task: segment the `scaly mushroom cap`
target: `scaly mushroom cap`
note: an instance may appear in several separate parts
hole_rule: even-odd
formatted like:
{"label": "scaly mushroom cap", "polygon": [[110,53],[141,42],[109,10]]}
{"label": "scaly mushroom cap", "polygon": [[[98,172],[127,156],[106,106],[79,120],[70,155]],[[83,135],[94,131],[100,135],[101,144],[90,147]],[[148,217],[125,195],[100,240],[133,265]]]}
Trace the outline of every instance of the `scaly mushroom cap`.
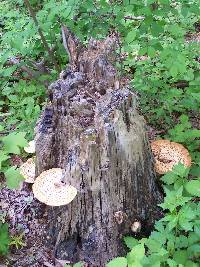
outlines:
{"label": "scaly mushroom cap", "polygon": [[178,143],[172,142],[168,140],[156,140],[158,141],[153,141],[151,144],[152,151],[156,162],[155,163],[155,168],[156,172],[160,174],[164,174],[167,172],[172,170],[174,166],[178,164],[180,161],[186,167],[190,167],[191,165],[191,157],[189,154],[188,150],[182,145]]}
{"label": "scaly mushroom cap", "polygon": [[25,152],[30,153],[35,153],[35,141],[33,140],[28,143],[30,145],[28,147],[24,147]]}
{"label": "scaly mushroom cap", "polygon": [[34,158],[29,158],[27,161],[20,166],[20,174],[25,177],[25,182],[30,183],[34,183],[35,179],[35,165]]}
{"label": "scaly mushroom cap", "polygon": [[66,185],[66,184],[62,182],[63,172],[62,174],[62,169],[58,168],[54,168],[43,172],[36,178],[34,185],[33,183],[33,189],[34,197],[38,199],[41,202],[45,203],[46,205],[53,206],[58,206],[65,205],[69,203],[74,199],[77,194],[77,189],[74,187],[70,185]]}

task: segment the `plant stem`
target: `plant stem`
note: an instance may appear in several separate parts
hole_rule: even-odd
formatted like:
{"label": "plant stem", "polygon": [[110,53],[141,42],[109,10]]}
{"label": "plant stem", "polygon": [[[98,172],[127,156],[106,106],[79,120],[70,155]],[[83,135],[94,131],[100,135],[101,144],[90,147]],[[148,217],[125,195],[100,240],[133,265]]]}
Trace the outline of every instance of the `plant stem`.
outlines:
{"label": "plant stem", "polygon": [[53,64],[54,64],[55,68],[58,73],[60,72],[60,69],[55,58],[53,53],[49,47],[44,35],[38,22],[34,11],[29,1],[30,0],[24,0],[24,2],[26,5],[35,24],[38,30],[38,32],[41,38],[41,40],[45,48],[48,52],[49,56],[50,57]]}

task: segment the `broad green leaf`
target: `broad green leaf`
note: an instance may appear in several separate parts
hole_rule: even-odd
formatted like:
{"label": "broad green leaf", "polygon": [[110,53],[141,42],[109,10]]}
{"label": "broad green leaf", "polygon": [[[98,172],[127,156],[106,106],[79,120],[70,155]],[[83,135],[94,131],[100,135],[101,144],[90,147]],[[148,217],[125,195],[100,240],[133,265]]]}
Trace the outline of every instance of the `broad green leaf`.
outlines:
{"label": "broad green leaf", "polygon": [[144,244],[138,244],[140,245],[136,245],[127,255],[128,264],[132,264],[134,263],[136,267],[136,263],[137,264],[138,264],[137,266],[139,266],[142,260],[143,258],[144,260],[145,254]]}
{"label": "broad green leaf", "polygon": [[190,193],[193,197],[194,196],[200,197],[200,180],[192,180],[190,181],[185,184],[185,188],[189,194]]}
{"label": "broad green leaf", "polygon": [[174,166],[172,172],[181,177],[186,177],[188,175],[189,171],[189,169],[185,167],[182,163],[180,163]]}
{"label": "broad green leaf", "polygon": [[9,157],[4,151],[0,151],[1,152],[0,157],[0,171],[2,167],[2,162],[6,161]]}
{"label": "broad green leaf", "polygon": [[176,237],[176,247],[179,248],[186,248],[188,245],[188,238],[186,236],[182,235],[178,236],[180,237]]}
{"label": "broad green leaf", "polygon": [[106,264],[106,267],[127,267],[127,259],[124,257],[118,257],[114,259],[110,261],[110,262]]}
{"label": "broad green leaf", "polygon": [[135,39],[137,32],[134,28],[132,31],[128,32],[128,33],[125,39],[127,43],[130,43]]}
{"label": "broad green leaf", "polygon": [[169,209],[171,213],[172,212],[177,208],[175,207],[182,206],[190,200],[192,199],[189,197],[185,197],[182,195],[183,191],[183,186],[181,186],[178,190],[174,191],[169,191],[165,186],[164,189],[166,193],[166,197],[164,199],[164,203],[158,205],[164,209]]}
{"label": "broad green leaf", "polygon": [[178,176],[173,172],[169,172],[167,173],[160,178],[160,180],[164,182],[165,184],[169,185],[174,183],[178,178]]}
{"label": "broad green leaf", "polygon": [[148,47],[147,52],[148,56],[150,57],[154,57],[156,54],[156,50],[152,47]]}
{"label": "broad green leaf", "polygon": [[197,257],[195,258],[200,257],[200,244],[195,244],[189,247],[188,248],[187,250],[189,255],[192,257]]}
{"label": "broad green leaf", "polygon": [[131,249],[138,244],[138,240],[130,236],[126,236],[125,238],[124,236],[124,240],[126,245],[129,249]]}
{"label": "broad green leaf", "polygon": [[7,153],[20,154],[20,146],[21,148],[29,145],[26,139],[25,138],[26,133],[25,132],[21,132],[17,133],[14,132],[3,138],[2,139],[3,145],[4,143],[4,148]]}
{"label": "broad green leaf", "polygon": [[[194,232],[190,232],[188,236],[188,245],[190,246],[196,243],[199,243],[200,241],[200,237],[199,232],[198,234],[196,230],[198,229],[195,229]],[[199,228],[200,226],[200,220],[199,222]]]}
{"label": "broad green leaf", "polygon": [[25,179],[24,178],[20,173],[18,168],[17,170],[17,168],[13,166],[13,167],[10,168],[4,173],[6,178],[6,183],[8,187],[8,188],[12,189],[16,189],[19,188],[20,182],[21,182]]}
{"label": "broad green leaf", "polygon": [[167,259],[167,264],[168,262],[169,267],[177,267],[177,265],[176,261],[171,259]]}
{"label": "broad green leaf", "polygon": [[146,242],[145,244],[148,248],[150,252],[151,250],[151,254],[153,251],[153,253],[155,252],[159,252],[161,248],[162,244],[158,241],[151,238],[149,238]]}
{"label": "broad green leaf", "polygon": [[188,254],[186,250],[177,250],[179,251],[175,251],[173,258],[176,262],[176,263],[181,264],[183,264],[184,265],[188,258]]}
{"label": "broad green leaf", "polygon": [[175,65],[172,65],[169,71],[172,77],[177,77],[178,73],[178,69],[177,65],[173,64]]}
{"label": "broad green leaf", "polygon": [[19,100],[18,96],[16,95],[9,95],[7,96],[10,101],[14,102],[18,102]]}
{"label": "broad green leaf", "polygon": [[178,216],[174,214],[168,214],[170,215],[166,215],[163,219],[160,220],[165,221],[167,221],[168,222],[167,226],[170,231],[177,226],[178,222]]}

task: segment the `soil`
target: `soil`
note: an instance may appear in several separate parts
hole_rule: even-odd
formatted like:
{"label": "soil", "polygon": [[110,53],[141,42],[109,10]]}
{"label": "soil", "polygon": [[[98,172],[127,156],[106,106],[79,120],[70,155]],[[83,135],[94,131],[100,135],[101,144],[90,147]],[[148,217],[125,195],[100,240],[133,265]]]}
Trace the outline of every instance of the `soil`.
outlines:
{"label": "soil", "polygon": [[6,258],[0,260],[0,266],[7,266],[18,267],[25,266],[38,267],[47,266],[44,262],[53,263],[52,257],[50,252],[46,249],[44,245],[45,229],[47,220],[45,210],[45,206],[40,203],[35,199],[34,199],[30,184],[23,183],[19,190],[10,190],[5,186],[1,189],[0,194],[0,215],[1,221],[9,223],[9,231],[11,236],[18,236],[23,233],[23,241],[26,245],[20,249],[16,250],[15,246],[11,246],[10,253]]}

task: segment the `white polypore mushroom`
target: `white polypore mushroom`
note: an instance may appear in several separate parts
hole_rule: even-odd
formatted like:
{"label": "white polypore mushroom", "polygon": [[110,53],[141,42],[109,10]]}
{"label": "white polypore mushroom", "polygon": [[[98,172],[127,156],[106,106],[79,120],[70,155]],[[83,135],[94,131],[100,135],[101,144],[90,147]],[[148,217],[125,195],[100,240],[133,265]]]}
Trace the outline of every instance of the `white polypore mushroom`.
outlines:
{"label": "white polypore mushroom", "polygon": [[29,158],[27,161],[20,166],[20,174],[25,178],[25,182],[30,183],[34,183],[35,179],[35,165],[34,158]]}
{"label": "white polypore mushroom", "polygon": [[41,202],[45,203],[46,205],[53,206],[59,206],[68,204],[76,197],[77,193],[77,189],[74,187],[70,185],[65,184],[62,180],[63,178],[63,170],[60,168],[54,168],[43,172],[37,177],[34,184],[33,185],[33,189],[34,197],[38,199]]}
{"label": "white polypore mushroom", "polygon": [[182,145],[178,143],[172,142],[168,140],[156,140],[151,143],[151,146],[152,150],[155,160],[155,169],[157,173],[162,174],[172,170],[174,166],[178,164],[180,162],[186,167],[190,167],[191,165],[191,157],[187,149]]}
{"label": "white polypore mushroom", "polygon": [[28,147],[24,147],[25,152],[29,153],[32,154],[30,153],[35,153],[35,141],[33,140],[28,143],[30,145]]}
{"label": "white polypore mushroom", "polygon": [[137,221],[133,222],[133,224],[131,226],[131,231],[135,233],[137,233],[141,231],[141,223],[138,221]]}

